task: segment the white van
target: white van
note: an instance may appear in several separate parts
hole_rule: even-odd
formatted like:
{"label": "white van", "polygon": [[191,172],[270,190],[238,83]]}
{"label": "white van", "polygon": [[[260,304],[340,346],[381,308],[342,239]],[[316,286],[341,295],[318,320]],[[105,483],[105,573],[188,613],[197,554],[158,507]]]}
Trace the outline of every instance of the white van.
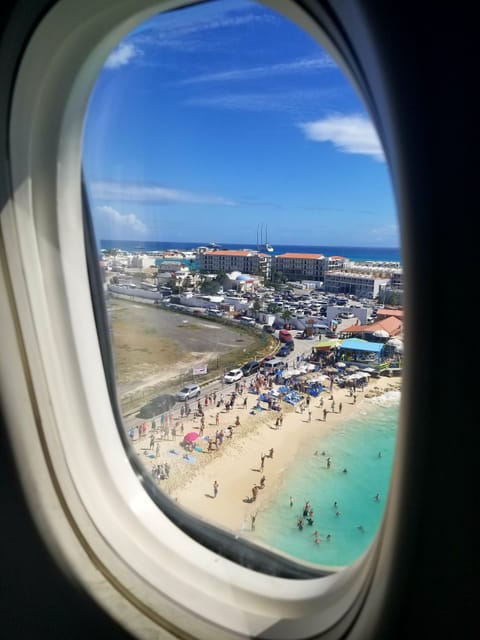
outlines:
{"label": "white van", "polygon": [[262,367],[265,373],[271,373],[279,369],[286,369],[287,363],[281,358],[274,358],[267,361],[262,364]]}
{"label": "white van", "polygon": [[240,319],[241,324],[249,326],[254,326],[255,324],[255,319],[247,316],[242,316]]}

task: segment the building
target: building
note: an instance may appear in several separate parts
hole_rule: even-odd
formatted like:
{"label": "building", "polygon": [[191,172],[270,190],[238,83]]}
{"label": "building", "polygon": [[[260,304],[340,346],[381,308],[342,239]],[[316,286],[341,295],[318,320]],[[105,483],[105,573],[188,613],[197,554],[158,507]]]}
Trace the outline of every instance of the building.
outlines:
{"label": "building", "polygon": [[272,266],[273,271],[280,272],[290,281],[299,282],[303,281],[304,287],[307,282],[316,283],[319,285],[323,284],[325,274],[332,269],[340,270],[345,268],[349,263],[347,258],[340,256],[335,256],[327,257],[322,254],[289,252],[275,257]]}
{"label": "building", "polygon": [[273,268],[275,272],[281,272],[288,280],[299,281],[303,280],[314,281],[323,281],[325,268],[325,256],[322,254],[292,253],[281,254],[275,257]]}
{"label": "building", "polygon": [[325,273],[324,284],[325,291],[336,293],[352,294],[360,298],[365,298],[372,299],[377,297],[381,287],[389,283],[389,279],[378,277],[374,274],[366,272],[335,271]]}
{"label": "building", "polygon": [[213,273],[238,271],[244,273],[260,275],[269,280],[271,273],[271,256],[252,250],[245,249],[243,250],[216,250],[204,251],[198,255],[198,259],[199,269],[203,272]]}
{"label": "building", "polygon": [[344,336],[350,336],[370,340],[380,338],[384,341],[389,338],[401,336],[403,333],[403,321],[398,317],[392,316],[384,317],[371,324],[357,325],[352,324],[352,325],[342,329],[340,333]]}

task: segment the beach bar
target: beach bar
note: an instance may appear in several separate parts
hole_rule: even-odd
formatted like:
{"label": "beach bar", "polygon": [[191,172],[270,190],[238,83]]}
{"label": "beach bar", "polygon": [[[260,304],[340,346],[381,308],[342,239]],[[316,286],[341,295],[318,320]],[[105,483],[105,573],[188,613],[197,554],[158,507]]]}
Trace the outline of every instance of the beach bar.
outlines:
{"label": "beach bar", "polygon": [[343,341],[339,349],[342,359],[353,362],[362,363],[378,363],[382,362],[384,347],[384,343],[372,342],[356,338],[351,338]]}

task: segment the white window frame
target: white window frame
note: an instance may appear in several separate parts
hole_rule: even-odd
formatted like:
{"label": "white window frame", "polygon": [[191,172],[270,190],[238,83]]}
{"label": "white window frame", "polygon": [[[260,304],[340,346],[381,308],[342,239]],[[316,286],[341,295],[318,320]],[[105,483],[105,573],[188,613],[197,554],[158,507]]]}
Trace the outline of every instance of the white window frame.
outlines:
{"label": "white window frame", "polygon": [[[158,507],[143,488],[124,450],[110,403],[94,317],[85,256],[80,185],[82,129],[89,96],[104,59],[119,40],[141,22],[161,10],[182,6],[182,1],[152,2],[148,0],[62,0],[48,13],[33,34],[19,70],[11,113],[10,144],[12,196],[1,218],[8,274],[2,270],[0,294],[10,304],[1,306],[2,327],[11,340],[4,355],[23,376],[5,403],[7,415],[15,417],[16,427],[11,436],[30,503],[37,522],[55,556],[113,616],[138,637],[192,637],[206,639],[262,636],[271,638],[340,637],[363,608],[358,630],[374,624],[391,560],[389,546],[395,538],[394,494],[390,499],[381,531],[365,555],[346,569],[321,578],[294,580],[259,573],[219,556],[181,531]],[[322,35],[316,22],[293,3],[279,0],[265,3],[296,21],[338,57],[332,44]],[[13,389],[2,366],[2,390]],[[381,572],[385,578],[372,581]]]}

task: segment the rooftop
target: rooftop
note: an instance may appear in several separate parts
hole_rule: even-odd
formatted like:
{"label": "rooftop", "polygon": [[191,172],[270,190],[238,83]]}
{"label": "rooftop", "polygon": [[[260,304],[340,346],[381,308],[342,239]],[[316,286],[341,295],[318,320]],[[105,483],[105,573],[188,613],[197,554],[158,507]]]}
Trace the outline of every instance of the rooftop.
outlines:
{"label": "rooftop", "polygon": [[304,253],[286,253],[276,256],[277,258],[294,259],[323,259],[326,257],[322,254]]}
{"label": "rooftop", "polygon": [[233,256],[242,257],[246,257],[258,255],[256,252],[249,250],[214,250],[210,251],[205,251],[203,255],[208,256],[223,256],[228,257],[226,256],[235,257]]}

